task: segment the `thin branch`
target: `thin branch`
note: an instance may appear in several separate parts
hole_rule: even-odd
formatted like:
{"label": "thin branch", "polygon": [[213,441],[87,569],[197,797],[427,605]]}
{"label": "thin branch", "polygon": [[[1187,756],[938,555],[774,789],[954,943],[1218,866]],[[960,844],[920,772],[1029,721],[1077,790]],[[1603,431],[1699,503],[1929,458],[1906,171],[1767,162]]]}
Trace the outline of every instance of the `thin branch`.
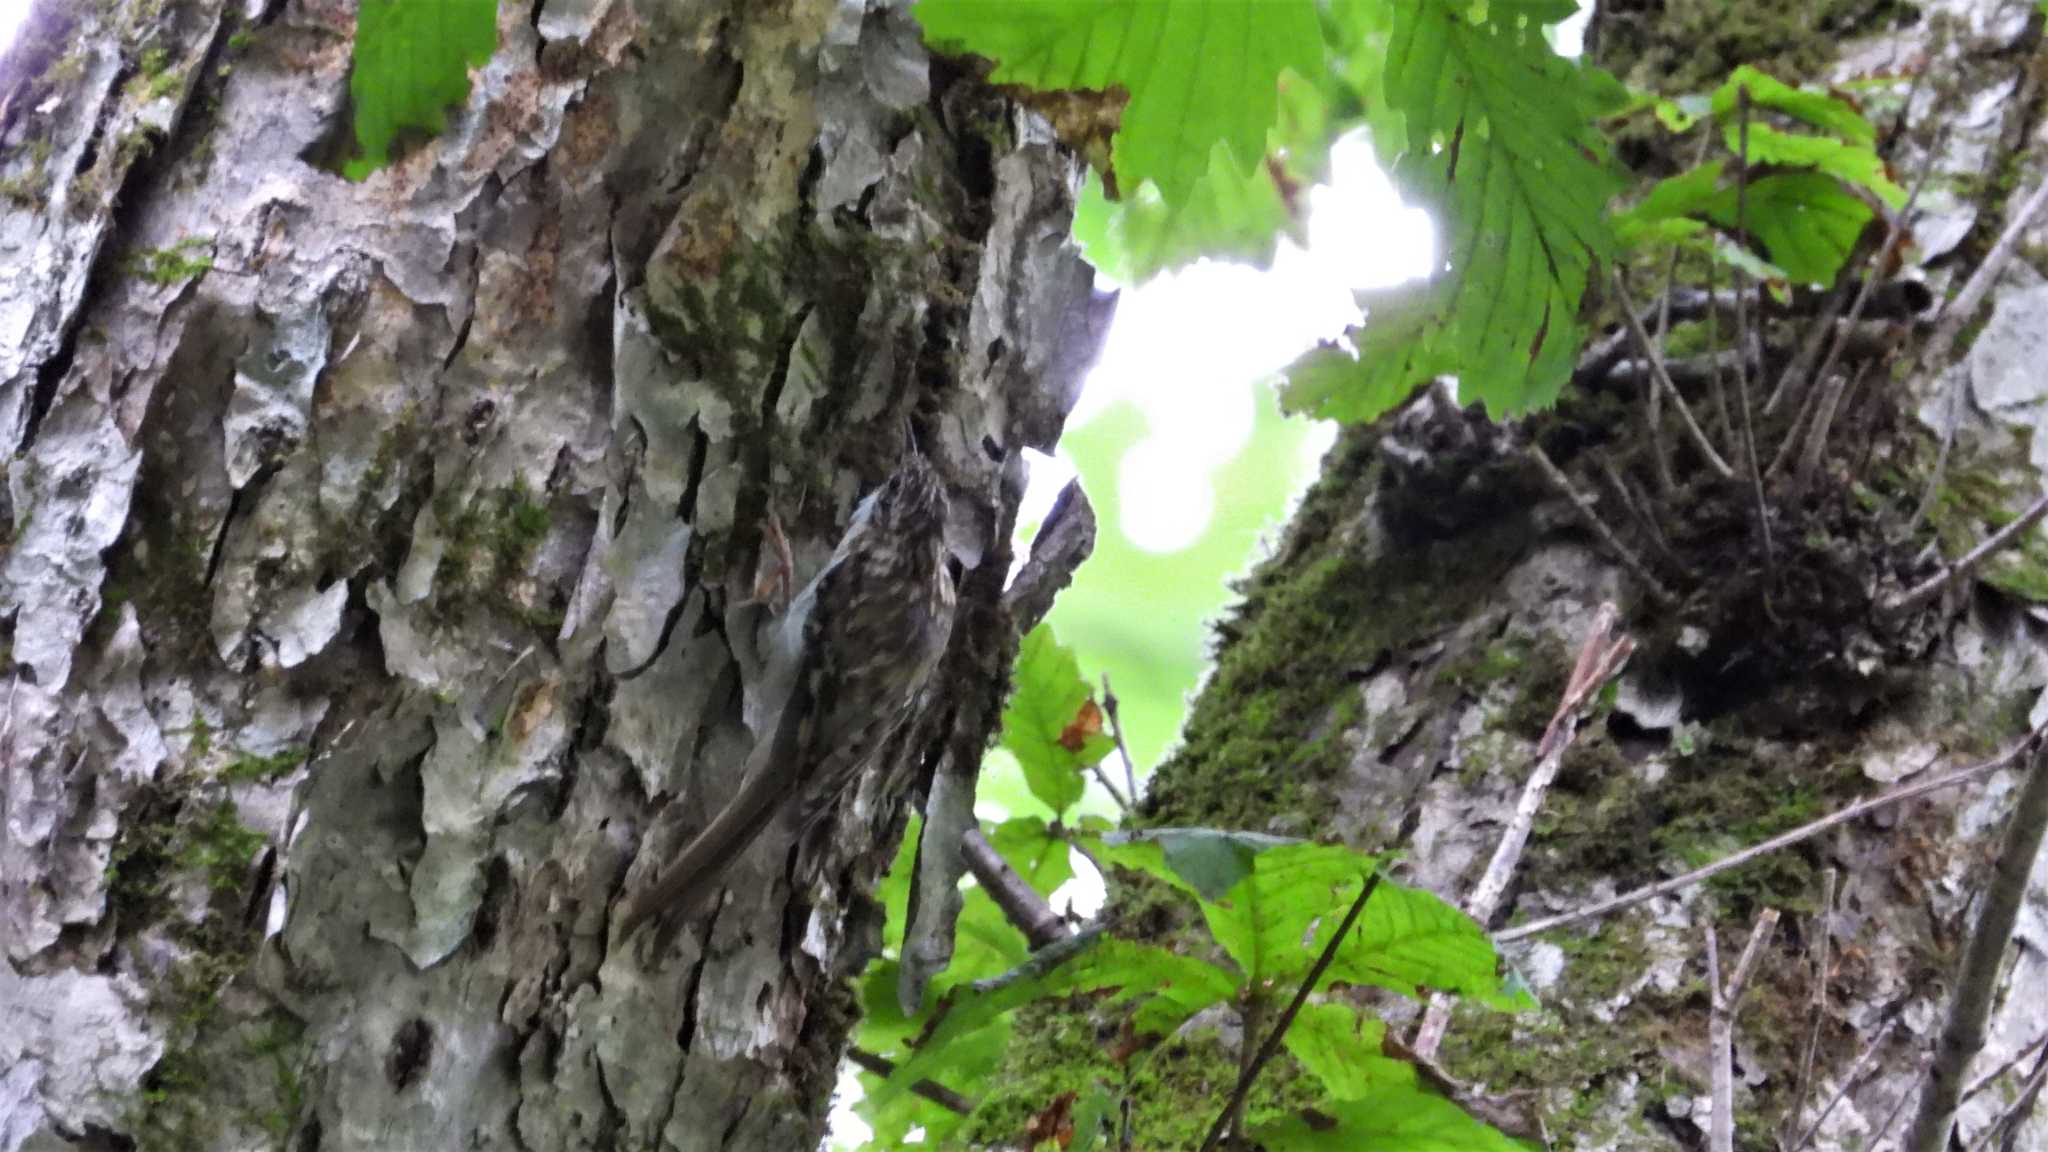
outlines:
{"label": "thin branch", "polygon": [[2023,1063],[2029,1056],[2048,1048],[2048,1035],[2044,1035],[2023,1048],[2010,1059],[1995,1069],[1977,1078],[1963,1092],[1962,1101],[1966,1102],[1983,1091],[1996,1081]]}
{"label": "thin branch", "polygon": [[[1750,97],[1746,85],[1737,85],[1738,135],[1736,186],[1735,242],[1738,248],[1747,249],[1747,215]],[[1747,272],[1738,263],[1733,270],[1736,309],[1736,348],[1746,358],[1752,343],[1752,336],[1748,304],[1750,287]],[[1742,395],[1743,413],[1746,425],[1750,418],[1746,362],[1738,357],[1738,385]],[[1749,436],[1749,451],[1754,462],[1754,434]]]}
{"label": "thin branch", "polygon": [[1945,129],[1933,144],[1905,202],[1889,224],[1885,241],[1863,277],[1861,287],[1815,378],[1820,381],[1829,381],[1828,390],[1807,434],[1807,442],[1798,475],[1801,483],[1809,482],[1817,471],[1844,386],[1832,382],[1830,378],[1876,289],[1880,276],[1896,254],[1906,233],[1907,225],[1932,172],[1935,158],[1946,138]]}
{"label": "thin branch", "polygon": [[2048,494],[2043,494],[2016,519],[1987,538],[1959,560],[1915,587],[1880,602],[1879,609],[1882,614],[1896,614],[1920,607],[1931,601],[1950,585],[1970,575],[1989,558],[2011,544],[2048,514]]}
{"label": "thin branch", "polygon": [[[2004,269],[2018,249],[2021,238],[2048,204],[2048,179],[2044,181],[2025,202],[1959,293],[1942,310],[1934,333],[1914,365],[1913,376],[1933,366],[1943,366],[1962,329],[1979,310]],[[1945,472],[1962,413],[1961,375],[1953,376],[1945,388],[1949,418],[1945,425],[1935,468],[1930,475],[1922,498],[1907,526],[1908,535],[1928,515]]]}
{"label": "thin branch", "polygon": [[2001,1152],[2012,1152],[2018,1130],[2026,1121],[2036,1104],[2044,1086],[2048,1081],[2048,1052],[2044,1052],[2023,1082],[2019,1095],[2007,1109],[1987,1128],[1985,1137],[1975,1152],[1987,1152],[1995,1142]]}
{"label": "thin branch", "polygon": [[[1508,826],[1504,830],[1488,865],[1466,902],[1466,912],[1482,926],[1494,917],[1518,867],[1537,817],[1585,712],[1605,685],[1617,677],[1635,648],[1634,640],[1627,635],[1613,636],[1619,610],[1611,603],[1602,603],[1584,640],[1571,678],[1536,750],[1537,756]],[[1450,1021],[1449,998],[1440,994],[1433,996],[1411,1048],[1425,1059],[1434,1059]]]}
{"label": "thin branch", "polygon": [[[1741,447],[1730,412],[1718,358],[1720,341],[1719,324],[1719,308],[1709,307],[1706,312],[1707,359],[1709,363],[1709,393],[1717,415],[1724,444],[1730,446],[1730,451],[1739,453]],[[1718,270],[1716,261],[1710,258],[1707,262],[1707,290],[1711,298],[1717,291]],[[1737,348],[1734,353],[1738,359],[1743,355],[1743,349]]]}
{"label": "thin branch", "polygon": [[1830,969],[1831,921],[1836,899],[1838,871],[1831,866],[1824,873],[1823,901],[1815,922],[1817,939],[1815,960],[1814,993],[1810,1027],[1793,1096],[1781,1130],[1781,1145],[1804,1109],[1826,1014]]}
{"label": "thin branch", "polygon": [[1889,1018],[1859,1055],[1799,1140],[1791,1146],[1788,1152],[1802,1152],[1817,1136],[1824,1122],[1857,1081],[1868,1064],[1873,1060],[1897,1022],[1897,1017]]}
{"label": "thin branch", "polygon": [[1073,935],[1073,929],[1052,907],[1049,902],[1010,865],[986,838],[979,827],[969,827],[960,836],[961,853],[968,869],[1009,921],[1024,935],[1034,952]]}
{"label": "thin branch", "polygon": [[[970,1115],[975,1110],[976,1102],[928,1079],[919,1079],[908,1088],[912,1093],[962,1116]],[[896,1064],[887,1058],[850,1045],[847,1050],[847,1058],[859,1068],[886,1079],[896,1071]]]}
{"label": "thin branch", "polygon": [[1709,920],[1707,934],[1711,987],[1709,1023],[1712,1101],[1709,1137],[1709,1152],[1734,1152],[1734,1090],[1733,1057],[1734,1024],[1742,997],[1761,959],[1765,944],[1773,933],[1780,914],[1775,908],[1765,908],[1760,914],[1735,969],[1724,988],[1719,981],[1715,931]]}
{"label": "thin branch", "polygon": [[1134,762],[1131,757],[1125,739],[1120,721],[1119,700],[1112,688],[1109,677],[1106,672],[1103,676],[1103,704],[1115,745],[1123,764],[1128,793],[1133,804],[1139,797],[1138,783],[1135,778]]}
{"label": "thin branch", "polygon": [[1714,472],[1725,479],[1734,477],[1734,471],[1716,449],[1698,422],[1689,406],[1668,373],[1662,355],[1637,316],[1619,269],[1611,270],[1611,282],[1620,304],[1623,319],[1640,351],[1649,361],[1656,385],[1668,394],[1690,439]]}
{"label": "thin branch", "polygon": [[1653,599],[1666,603],[1672,600],[1671,594],[1633,552],[1624,545],[1599,515],[1589,500],[1581,494],[1538,444],[1532,441],[1526,451],[1553,487],[1571,503],[1592,531],[1643,584]]}
{"label": "thin branch", "polygon": [[1971,936],[1935,1056],[1929,1083],[1903,1145],[1906,1152],[1938,1152],[1947,1145],[1968,1065],[1981,1049],[2003,957],[2010,940],[2048,824],[2048,758],[2037,754],[2006,826],[2004,841]]}
{"label": "thin branch", "polygon": [[1672,549],[1656,522],[1644,509],[1649,497],[1646,492],[1644,501],[1638,501],[1633,490],[1604,454],[1592,453],[1594,462],[1618,502],[1629,515],[1660,560],[1674,571],[1689,577],[1691,573],[1687,565]]}
{"label": "thin branch", "polygon": [[1791,360],[1787,364],[1762,409],[1763,416],[1775,414],[1782,402],[1789,398],[1796,383],[1804,380],[1811,371],[1827,344],[1827,335],[1834,327],[1848,301],[1848,285],[1846,281],[1825,295],[1821,312],[1807,332]]}
{"label": "thin branch", "polygon": [[1831,829],[1875,811],[1982,778],[2034,753],[2048,736],[2048,724],[2034,730],[2017,744],[1987,761],[1956,769],[1855,802],[1827,815],[1680,875],[1575,909],[1492,934],[1495,945],[1503,945],[1586,920],[1595,919],[1686,888],[1781,849],[1798,844]]}
{"label": "thin branch", "polygon": [[1240,1074],[1229,1101],[1212,1126],[1200,1147],[1200,1152],[1214,1152],[1232,1115],[1238,1112],[1263,1068],[1277,1052],[1289,1027],[1334,959],[1339,948],[1352,929],[1380,882],[1381,873],[1376,869],[1366,880],[1360,892],[1270,1033],[1260,1047],[1251,1065]]}

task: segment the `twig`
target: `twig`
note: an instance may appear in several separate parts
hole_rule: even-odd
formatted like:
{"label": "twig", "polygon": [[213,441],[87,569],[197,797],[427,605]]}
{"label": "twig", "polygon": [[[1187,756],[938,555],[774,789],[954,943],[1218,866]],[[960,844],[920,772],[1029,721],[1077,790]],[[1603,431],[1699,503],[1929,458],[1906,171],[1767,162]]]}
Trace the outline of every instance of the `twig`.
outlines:
{"label": "twig", "polygon": [[1987,538],[1954,564],[1912,588],[1880,602],[1879,609],[1882,614],[1896,614],[1920,607],[1932,600],[1951,584],[1968,576],[1986,560],[2012,543],[2048,514],[2048,494],[2043,494],[2016,519]]}
{"label": "twig", "polygon": [[1803,486],[1811,483],[1821,468],[1831,427],[1845,394],[1860,383],[1872,366],[1866,362],[1854,374],[1830,377],[1822,387],[1812,420],[1807,429],[1799,464],[1794,474],[1796,484]]}
{"label": "twig", "polygon": [[1681,575],[1690,576],[1690,569],[1673,550],[1653,518],[1644,509],[1648,497],[1639,502],[1629,485],[1604,454],[1593,453],[1594,461],[1617,500],[1628,513],[1661,561]]}
{"label": "twig", "polygon": [[1709,917],[1707,935],[1710,976],[1710,1012],[1709,1025],[1712,1092],[1712,1106],[1709,1133],[1709,1152],[1734,1152],[1733,1098],[1734,1094],[1733,1057],[1734,1025],[1741,999],[1761,959],[1764,946],[1773,933],[1779,917],[1778,909],[1763,908],[1735,969],[1725,986],[1720,985],[1714,928]]}
{"label": "twig", "polygon": [[1688,435],[1711,469],[1725,479],[1734,477],[1734,470],[1718,452],[1697,421],[1689,406],[1668,373],[1662,355],[1637,316],[1619,268],[1611,270],[1611,282],[1620,304],[1623,319],[1643,355],[1648,359],[1656,385],[1668,393]]}
{"label": "twig", "polygon": [[[1880,276],[1897,252],[1906,232],[1907,224],[1932,172],[1934,160],[1946,138],[1945,129],[1934,142],[1906,200],[1889,225],[1885,241],[1864,275],[1860,289],[1815,378],[1819,381],[1828,381],[1873,295]],[[1818,469],[1832,422],[1843,391],[1843,385],[1830,384],[1807,435],[1807,443],[1798,474],[1801,483],[1809,482]]]}
{"label": "twig", "polygon": [[[1481,925],[1488,923],[1496,913],[1519,864],[1534,823],[1585,712],[1606,684],[1617,677],[1635,648],[1634,640],[1627,635],[1613,636],[1619,610],[1611,603],[1602,603],[1583,642],[1570,680],[1537,748],[1536,761],[1518,801],[1514,815],[1503,832],[1488,866],[1466,901],[1466,912]],[[1440,994],[1432,997],[1411,1049],[1425,1059],[1434,1059],[1451,1019],[1448,998]]]}
{"label": "twig", "polygon": [[1897,1022],[1897,1017],[1889,1018],[1852,1064],[1813,1121],[1806,1129],[1799,1140],[1791,1146],[1788,1152],[1802,1152],[1815,1138],[1828,1117],[1857,1081],[1868,1064],[1873,1060]]}
{"label": "twig", "polygon": [[1073,935],[1073,929],[1052,907],[1049,902],[1010,865],[986,838],[979,827],[970,827],[961,834],[960,841],[962,854],[970,872],[1013,926],[1023,933],[1034,952]]}
{"label": "twig", "polygon": [[1947,1144],[1969,1062],[1980,1052],[2000,970],[2048,823],[2048,758],[2037,753],[2008,821],[2003,844],[1970,939],[1940,1041],[1937,1046],[1929,1084],[1903,1146],[1906,1152],[1937,1152]]}
{"label": "twig", "polygon": [[[976,1106],[974,1101],[928,1079],[920,1079],[908,1087],[912,1093],[962,1116],[970,1115]],[[889,1059],[850,1045],[847,1050],[847,1058],[859,1068],[886,1079],[896,1071],[896,1064]]]}
{"label": "twig", "polygon": [[[2048,208],[2048,179],[2030,195],[1959,293],[1942,309],[1935,330],[1915,364],[1914,376],[1932,366],[1943,365],[1963,326],[1974,317],[2019,246],[2020,239],[2044,208]],[[1961,376],[1956,376],[1946,385],[1948,415],[1935,467],[1930,475],[1922,498],[1907,526],[1908,535],[1928,516],[1945,471],[1962,414]]]}
{"label": "twig", "polygon": [[1790,397],[1795,383],[1803,381],[1811,371],[1826,345],[1828,333],[1833,330],[1848,300],[1848,286],[1846,281],[1826,294],[1821,312],[1806,333],[1793,357],[1787,364],[1762,409],[1763,415],[1769,416],[1775,413],[1782,402]]}
{"label": "twig", "polygon": [[1122,761],[1130,800],[1135,803],[1140,795],[1135,775],[1134,763],[1130,755],[1120,723],[1119,700],[1112,688],[1109,677],[1106,672],[1102,677],[1103,689],[1103,706],[1108,719],[1115,746]]}
{"label": "twig", "polygon": [[1963,1092],[1961,1100],[1965,1103],[2022,1063],[2031,1055],[2048,1048],[2048,1035],[2044,1035],[2023,1048],[2011,1058],[1997,1068],[1977,1078]]}
{"label": "twig", "polygon": [[[1729,446],[1729,451],[1739,453],[1741,447],[1730,412],[1718,358],[1720,338],[1719,331],[1719,309],[1711,307],[1706,312],[1707,358],[1710,366],[1709,377],[1710,397],[1714,405],[1720,425],[1723,443]],[[1707,262],[1707,280],[1710,297],[1717,292],[1718,271],[1716,262],[1710,258]],[[1744,349],[1736,348],[1734,353],[1738,359],[1744,354]]]}
{"label": "twig", "polygon": [[1250,1066],[1241,1072],[1230,1100],[1215,1121],[1200,1147],[1200,1152],[1214,1152],[1230,1118],[1238,1112],[1263,1068],[1277,1052],[1289,1027],[1334,959],[1339,948],[1352,929],[1377,887],[1382,874],[1376,869],[1366,880],[1360,892],[1270,1033],[1260,1047]]}
{"label": "twig", "polygon": [[1633,552],[1628,549],[1600,517],[1588,499],[1580,493],[1537,443],[1531,441],[1527,448],[1528,453],[1547,479],[1574,507],[1593,532],[1643,584],[1653,599],[1666,604],[1672,600],[1671,594]]}
{"label": "twig", "polygon": [[[1253,1042],[1261,1027],[1265,1001],[1262,989],[1254,987],[1249,989],[1240,1022],[1239,1053],[1239,1077],[1241,1082],[1251,1076],[1256,1053]],[[1242,1123],[1243,1109],[1246,1096],[1234,1096],[1231,1102],[1231,1113],[1228,1118],[1230,1144],[1233,1149],[1241,1150],[1247,1147]]]}
{"label": "twig", "polygon": [[1928,1059],[1923,1055],[1913,1081],[1899,1097],[1887,1114],[1883,1122],[1872,1134],[1868,1146],[1874,1151],[1881,1147],[1907,1106],[1924,1090],[1928,1072]]}
{"label": "twig", "polygon": [[1781,849],[1801,843],[1821,833],[1876,811],[1984,777],[2034,753],[2048,736],[2048,724],[2034,730],[2009,749],[1984,762],[1966,766],[1860,800],[1834,812],[1680,875],[1575,909],[1494,933],[1492,939],[1499,946],[1586,920],[1595,919],[1686,888]]}
{"label": "twig", "polygon": [[2044,1052],[2023,1082],[2019,1095],[1986,1131],[1985,1139],[1978,1146],[1979,1152],[1988,1152],[1995,1136],[2000,1152],[2012,1152],[2019,1127],[2024,1124],[2035,1106],[2044,1086],[2048,1081],[2048,1052]]}
{"label": "twig", "polygon": [[1816,948],[1813,1004],[1809,1031],[1793,1096],[1781,1130],[1781,1146],[1804,1108],[1826,1013],[1830,969],[1831,919],[1836,897],[1838,873],[1834,867],[1825,870],[1822,907],[1816,918],[1816,933],[1818,937]]}

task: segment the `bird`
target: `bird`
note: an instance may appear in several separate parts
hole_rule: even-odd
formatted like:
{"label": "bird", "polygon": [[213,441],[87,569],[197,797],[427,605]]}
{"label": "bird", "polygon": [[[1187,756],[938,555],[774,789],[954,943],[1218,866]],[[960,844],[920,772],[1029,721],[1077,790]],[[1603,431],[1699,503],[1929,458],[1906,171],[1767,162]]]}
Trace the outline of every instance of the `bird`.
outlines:
{"label": "bird", "polygon": [[956,595],[944,536],[948,501],[942,479],[913,445],[908,460],[862,501],[825,567],[792,603],[791,614],[802,611],[801,642],[789,698],[748,757],[738,793],[641,892],[627,899],[619,939],[628,940],[646,922],[669,911],[688,918],[715,892],[724,873],[785,810],[794,810],[804,835],[817,829],[913,713],[951,634]]}

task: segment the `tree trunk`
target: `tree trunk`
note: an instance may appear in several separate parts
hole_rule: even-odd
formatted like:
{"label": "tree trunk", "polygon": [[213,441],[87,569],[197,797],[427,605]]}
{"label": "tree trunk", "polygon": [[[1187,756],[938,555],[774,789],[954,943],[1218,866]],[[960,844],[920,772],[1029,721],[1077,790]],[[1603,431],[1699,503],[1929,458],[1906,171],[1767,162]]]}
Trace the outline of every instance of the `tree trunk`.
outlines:
{"label": "tree trunk", "polygon": [[[893,4],[546,0],[501,4],[498,48],[446,130],[359,185],[332,174],[347,145],[352,4],[341,0],[118,0],[85,6],[42,0],[1,70],[0,403],[12,528],[0,574],[10,659],[0,783],[0,1149],[807,1148],[817,1145],[853,1007],[848,982],[876,949],[878,912],[864,894],[892,854],[913,796],[946,755],[979,754],[1014,641],[998,606],[1026,448],[1053,445],[1104,319],[1066,234],[1078,169],[1038,122],[923,51],[913,22]],[[825,563],[857,500],[915,449],[932,459],[948,490],[962,606],[941,677],[882,766],[812,835],[771,828],[731,872],[723,906],[670,937],[619,938],[614,913],[733,793],[787,652],[772,643],[790,599]]]}
{"label": "tree trunk", "polygon": [[[1650,487],[1639,391],[1576,389],[1557,411],[1502,430],[1430,393],[1375,427],[1347,429],[1284,536],[1219,628],[1218,664],[1195,703],[1181,745],[1152,779],[1144,821],[1339,838],[1366,850],[1400,849],[1398,877],[1462,901],[1494,852],[1581,643],[1603,602],[1614,601],[1639,645],[1615,696],[1580,729],[1494,926],[1533,920],[1673,875],[1924,771],[1986,758],[2025,735],[2048,676],[2039,543],[2006,555],[1984,584],[1903,629],[1871,623],[1875,593],[1927,568],[1871,531],[1899,532],[1935,456],[1936,397],[1959,386],[1965,424],[1935,516],[1944,543],[1972,544],[2041,491],[2043,384],[2037,342],[2048,315],[2042,272],[2023,257],[1999,281],[1982,335],[1950,366],[1864,392],[1858,432],[1830,442],[1830,479],[1806,505],[1776,494],[1774,560],[1757,539],[1747,482],[1719,487],[1695,455],[1677,498],[1655,504],[1677,572],[1602,479],[1598,459],[1625,462]],[[1460,1008],[1440,1054],[1444,1071],[1492,1093],[1530,1093],[1554,1146],[1594,1149],[1703,1147],[1710,1119],[1709,1012],[1702,945],[1707,924],[1739,943],[1766,906],[1785,913],[1734,1025],[1736,1145],[1753,1151],[1791,1146],[1811,1123],[1825,1152],[1897,1147],[1940,1023],[2006,813],[2027,759],[1984,781],[1884,812],[1680,894],[1505,948],[1544,1006],[1520,1018]],[[1635,83],[1674,92],[1707,90],[1744,62],[1793,80],[1921,76],[1891,166],[1909,184],[1939,130],[1947,129],[1913,232],[1936,287],[1960,284],[2043,173],[2038,15],[2030,4],[1639,1],[1601,5],[1590,32],[1598,60]],[[983,1104],[983,1134],[1009,1133],[1059,1093],[1133,1082],[1093,1029],[1050,1011],[1024,1019],[1007,1060],[1014,1092]],[[1134,1092],[1137,1148],[1193,1146],[1232,1079],[1229,1030],[1208,1050],[1197,1020],[1148,1059]],[[1972,1079],[1997,1069],[2048,1031],[2048,868],[2038,866]],[[1519,449],[1540,443],[1609,526],[1674,587],[1674,603],[1661,605]],[[1117,929],[1197,947],[1202,935],[1140,886],[1112,898]],[[1814,989],[1813,958],[1824,931],[1834,952],[1813,1087],[1794,1104]],[[1963,1105],[1956,1139],[1972,1149],[2018,1090],[2031,1060]],[[1650,129],[1622,152],[1652,175],[1669,174]],[[1851,87],[1883,133],[1901,101]],[[1408,1037],[1415,1006],[1385,996],[1372,1002]],[[2048,1149],[2048,1118],[2035,1117],[2015,1146]],[[1819,907],[1827,868],[1843,876],[1833,915]],[[1845,1085],[1852,1063],[1894,1021],[1864,1073]],[[1691,452],[1671,418],[1664,439],[1681,459]],[[1904,356],[1875,365],[1868,379],[1889,382]],[[1774,318],[1776,346],[1805,325]],[[1284,1073],[1265,1107],[1285,1106]]]}

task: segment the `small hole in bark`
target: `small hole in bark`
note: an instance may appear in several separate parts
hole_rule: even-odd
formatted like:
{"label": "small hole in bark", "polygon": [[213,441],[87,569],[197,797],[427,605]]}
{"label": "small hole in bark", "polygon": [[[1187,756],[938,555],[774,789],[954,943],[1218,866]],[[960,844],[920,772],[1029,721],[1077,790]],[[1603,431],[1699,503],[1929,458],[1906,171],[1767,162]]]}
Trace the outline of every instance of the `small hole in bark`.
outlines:
{"label": "small hole in bark", "polygon": [[431,1063],[433,1041],[431,1025],[422,1018],[416,1017],[403,1024],[394,1034],[386,1060],[386,1074],[395,1091],[404,1091]]}

